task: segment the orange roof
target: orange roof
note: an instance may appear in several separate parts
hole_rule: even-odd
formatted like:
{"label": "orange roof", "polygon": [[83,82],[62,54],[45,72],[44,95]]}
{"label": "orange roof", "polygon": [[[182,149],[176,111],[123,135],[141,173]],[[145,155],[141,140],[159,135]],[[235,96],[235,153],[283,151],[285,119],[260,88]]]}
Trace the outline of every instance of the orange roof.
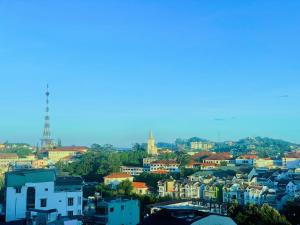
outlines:
{"label": "orange roof", "polygon": [[253,155],[248,154],[244,155],[239,156],[240,159],[257,159],[258,158],[257,155]]}
{"label": "orange roof", "polygon": [[287,156],[284,157],[289,158],[300,158],[300,151],[294,151],[296,152],[291,152],[285,155]]}
{"label": "orange roof", "polygon": [[166,174],[169,172],[166,170],[157,170],[155,171],[151,171],[151,173],[156,174]]}
{"label": "orange roof", "polygon": [[191,161],[193,162],[189,162],[188,165],[189,166],[197,165],[201,165],[201,163],[199,162]]}
{"label": "orange roof", "polygon": [[0,153],[0,159],[15,159],[19,158],[17,154],[15,153]]}
{"label": "orange roof", "polygon": [[59,147],[48,151],[75,151],[82,152],[86,152],[88,148],[84,146],[67,146],[63,147]]}
{"label": "orange roof", "polygon": [[229,154],[231,153],[225,152],[223,153],[216,153],[204,159],[205,160],[228,160],[232,158],[233,157]]}
{"label": "orange roof", "polygon": [[135,189],[148,188],[145,182],[132,182],[132,185]]}
{"label": "orange roof", "polygon": [[194,158],[194,159],[202,157],[207,156],[207,157],[213,154],[212,152],[204,151],[200,152],[199,152],[193,155],[192,158]]}
{"label": "orange roof", "polygon": [[108,175],[103,178],[128,178],[133,177],[129,174],[125,173],[112,173]]}

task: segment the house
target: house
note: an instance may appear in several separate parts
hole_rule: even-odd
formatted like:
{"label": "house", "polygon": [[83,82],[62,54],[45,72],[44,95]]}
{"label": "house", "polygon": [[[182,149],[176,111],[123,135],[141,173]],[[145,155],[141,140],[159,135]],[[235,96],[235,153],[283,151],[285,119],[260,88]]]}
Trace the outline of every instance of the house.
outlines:
{"label": "house", "polygon": [[60,147],[52,149],[48,151],[48,159],[54,163],[55,163],[61,160],[67,160],[79,154],[83,154],[87,152],[88,148],[84,146],[66,146],[64,147]]}
{"label": "house", "polygon": [[64,177],[58,176],[54,170],[46,169],[32,169],[30,170],[23,170],[7,172],[5,175],[5,183],[6,189],[5,193],[6,217],[7,222],[26,218],[26,213],[30,210],[34,209],[39,210],[46,210],[57,209],[57,212],[62,216],[67,216],[82,215],[82,192],[83,180],[79,177],[70,177],[72,176]]}
{"label": "house", "polygon": [[223,164],[223,163],[227,165],[229,163],[231,163],[232,159],[232,154],[231,156],[229,152],[225,152],[221,153],[215,153],[211,155],[206,158],[203,159],[203,162],[206,163],[213,163],[218,165]]}
{"label": "house", "polygon": [[270,158],[257,158],[259,159],[254,159],[254,166],[259,168],[261,167],[266,168],[270,168],[274,167],[274,160]]}
{"label": "house", "polygon": [[276,189],[268,188],[267,186],[255,185],[251,185],[247,187],[244,193],[244,204],[253,204],[258,205],[267,204],[271,206],[276,209],[278,209],[278,204],[277,197],[278,197]]}
{"label": "house", "polygon": [[254,164],[254,160],[258,158],[257,155],[247,154],[246,155],[242,155],[235,159],[235,164],[238,165],[248,165],[252,166]]}
{"label": "house", "polygon": [[5,168],[6,168],[10,165],[8,164],[14,163],[19,160],[19,158],[17,154],[15,153],[0,153],[0,167]]}
{"label": "house", "polygon": [[132,182],[133,182],[133,178],[130,174],[124,173],[113,173],[111,174],[110,174],[104,177],[104,184],[106,185],[110,185],[114,187],[116,186],[123,181],[128,180]]}
{"label": "house", "polygon": [[243,205],[244,203],[244,193],[245,189],[247,186],[246,184],[238,183],[230,183],[223,186],[223,202],[226,203],[238,203],[239,205]]}
{"label": "house", "polygon": [[164,180],[158,181],[158,195],[161,197],[167,197],[165,196],[174,197],[175,195],[175,181],[174,179],[170,179],[168,180]]}
{"label": "house", "polygon": [[90,197],[88,203],[87,209],[85,209],[85,224],[91,224],[95,225],[99,224],[104,225],[117,225],[121,224],[128,225],[135,225],[139,224],[140,220],[140,208],[138,200],[130,199],[117,198],[107,199],[95,199]]}
{"label": "house", "polygon": [[223,185],[219,183],[215,182],[212,182],[214,183],[204,185],[203,195],[203,199],[207,201],[220,202],[224,201],[223,200],[223,196],[222,191]]}
{"label": "house", "polygon": [[143,195],[148,194],[149,189],[145,182],[132,182],[133,190],[136,194]]}
{"label": "house", "polygon": [[150,172],[153,172],[159,170],[165,170],[169,172],[176,172],[174,173],[180,172],[179,167],[180,166],[178,162],[175,161],[177,160],[158,160],[150,163]]}
{"label": "house", "polygon": [[179,180],[175,182],[174,187],[174,196],[175,198],[184,199],[199,199],[200,197],[200,183],[196,181],[192,181],[185,179],[183,180]]}
{"label": "house", "polygon": [[291,196],[295,196],[295,194],[299,189],[300,191],[300,180],[293,180],[289,182],[286,186],[286,193],[290,195]]}
{"label": "house", "polygon": [[282,159],[282,162],[283,166],[289,169],[293,169],[298,168],[300,167],[300,152],[299,150],[297,151],[291,152],[286,154]]}

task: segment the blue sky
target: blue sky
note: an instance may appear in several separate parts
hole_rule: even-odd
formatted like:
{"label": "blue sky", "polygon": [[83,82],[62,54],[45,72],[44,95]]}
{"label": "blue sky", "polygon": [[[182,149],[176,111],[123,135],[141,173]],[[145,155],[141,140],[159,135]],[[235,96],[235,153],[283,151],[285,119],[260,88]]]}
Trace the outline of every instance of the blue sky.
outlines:
{"label": "blue sky", "polygon": [[73,144],[111,143],[117,146],[129,146],[135,142],[144,142],[151,128],[158,141],[172,141],[177,137],[187,138],[193,136],[198,136],[216,140],[227,140],[250,136],[267,136],[300,142],[300,62],[300,26],[299,1],[208,1],[176,1],[144,1],[48,0],[44,1],[32,0],[0,0],[0,141],[20,141],[34,144],[38,142],[42,132],[44,111],[44,90],[47,82],[50,87],[51,130],[54,138],[61,138],[64,145]]}

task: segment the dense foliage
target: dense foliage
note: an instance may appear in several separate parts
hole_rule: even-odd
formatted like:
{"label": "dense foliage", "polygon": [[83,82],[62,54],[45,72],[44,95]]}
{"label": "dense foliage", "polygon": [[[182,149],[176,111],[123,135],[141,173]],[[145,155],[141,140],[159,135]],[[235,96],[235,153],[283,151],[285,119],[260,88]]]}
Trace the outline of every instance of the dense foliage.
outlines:
{"label": "dense foliage", "polygon": [[287,220],[285,216],[283,216],[277,211],[269,205],[265,204],[261,206],[252,205],[248,205],[243,207],[236,204],[231,204],[228,208],[228,215],[234,219],[238,225],[291,225],[291,223]]}
{"label": "dense foliage", "polygon": [[92,149],[85,154],[77,161],[70,163],[58,162],[57,167],[63,172],[67,172],[72,175],[79,175],[83,177],[87,181],[92,181],[101,182],[103,177],[110,173],[115,172],[119,172],[121,165],[134,166],[142,166],[142,162],[143,158],[147,156],[146,152],[142,150],[136,151],[123,151],[121,152],[109,150],[98,150]]}
{"label": "dense foliage", "polygon": [[296,199],[293,201],[289,201],[283,208],[281,212],[293,225],[298,225],[300,222],[300,199]]}
{"label": "dense foliage", "polygon": [[17,147],[15,148],[10,148],[4,149],[0,152],[5,153],[15,153],[21,158],[25,158],[27,156],[31,154],[33,154],[33,150],[32,150],[28,148],[21,147]]}

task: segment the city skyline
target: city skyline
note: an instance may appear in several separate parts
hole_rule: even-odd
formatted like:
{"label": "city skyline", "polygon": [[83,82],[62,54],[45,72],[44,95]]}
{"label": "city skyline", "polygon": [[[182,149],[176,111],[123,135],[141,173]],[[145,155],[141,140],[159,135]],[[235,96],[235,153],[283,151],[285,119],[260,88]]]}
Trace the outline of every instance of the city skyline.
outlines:
{"label": "city skyline", "polygon": [[189,1],[183,4],[179,1],[165,2],[154,1],[140,2],[105,1],[100,3],[95,1],[65,2],[56,1],[42,2],[2,1],[0,5],[0,76],[1,80],[0,97],[1,112],[0,123],[0,142],[4,141],[38,143],[41,137],[43,126],[45,85],[49,83],[51,92],[50,101],[51,130],[53,138],[61,138],[64,145],[76,144],[83,145],[110,143],[122,147],[127,147],[136,142],[146,142],[151,128],[157,141],[170,142],[179,137],[186,138],[197,136],[217,141],[222,140],[235,140],[249,136],[266,136],[300,143],[300,110],[299,69],[300,46],[298,40],[300,29],[299,1],[283,5],[275,1],[229,2],[216,4],[205,2]]}

